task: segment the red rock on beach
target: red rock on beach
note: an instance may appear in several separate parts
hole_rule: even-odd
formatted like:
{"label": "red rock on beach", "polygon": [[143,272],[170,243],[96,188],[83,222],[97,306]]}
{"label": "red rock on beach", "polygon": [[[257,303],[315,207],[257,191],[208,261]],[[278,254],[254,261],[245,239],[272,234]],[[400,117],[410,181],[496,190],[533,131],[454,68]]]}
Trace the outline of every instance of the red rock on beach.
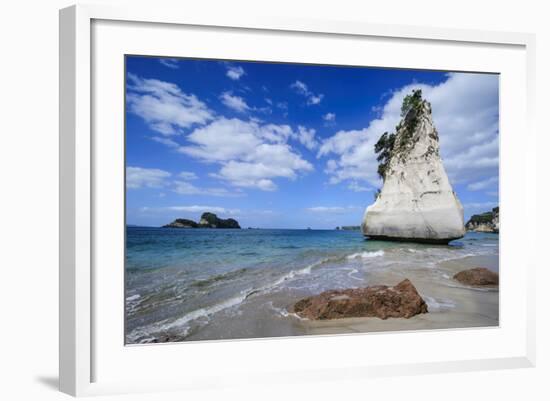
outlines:
{"label": "red rock on beach", "polygon": [[454,275],[454,279],[464,284],[474,286],[497,286],[499,283],[499,274],[485,268],[480,268],[480,267],[471,269],[462,271]]}
{"label": "red rock on beach", "polygon": [[390,317],[400,317],[409,318],[417,314],[428,312],[427,305],[409,279],[405,279],[395,286],[391,287],[383,285],[355,289],[335,290],[326,291],[318,295],[299,300],[294,306],[294,312],[304,318],[315,320],[322,320],[355,317],[377,317],[383,319]]}

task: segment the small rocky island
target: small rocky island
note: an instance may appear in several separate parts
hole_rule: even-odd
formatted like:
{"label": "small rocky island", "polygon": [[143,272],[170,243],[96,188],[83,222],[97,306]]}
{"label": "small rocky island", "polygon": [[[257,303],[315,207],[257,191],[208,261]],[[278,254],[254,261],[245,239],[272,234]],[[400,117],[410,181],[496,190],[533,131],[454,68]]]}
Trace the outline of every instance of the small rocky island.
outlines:
{"label": "small rocky island", "polygon": [[439,136],[432,119],[432,112],[430,103],[423,99],[421,90],[415,90],[403,100],[401,112],[402,119],[397,126],[395,133],[384,133],[374,147],[379,164],[378,173],[383,181],[383,187],[376,197],[375,202],[366,209],[362,224],[362,231],[365,236],[373,239],[407,241],[446,244],[451,241],[463,237],[465,233],[463,207],[452,188],[444,168],[439,152]]}
{"label": "small rocky island", "polygon": [[353,231],[360,231],[361,229],[361,227],[359,226],[341,226],[336,227],[336,230]]}
{"label": "small rocky island", "polygon": [[472,215],[468,222],[466,224],[466,230],[470,231],[481,232],[499,233],[499,207],[495,207],[489,212],[481,213],[483,214]]}
{"label": "small rocky island", "polygon": [[231,218],[225,219],[218,218],[216,214],[208,212],[206,212],[201,215],[201,219],[198,223],[192,220],[180,218],[176,219],[169,224],[163,226],[163,228],[206,228],[229,229],[239,229],[241,228],[237,220]]}

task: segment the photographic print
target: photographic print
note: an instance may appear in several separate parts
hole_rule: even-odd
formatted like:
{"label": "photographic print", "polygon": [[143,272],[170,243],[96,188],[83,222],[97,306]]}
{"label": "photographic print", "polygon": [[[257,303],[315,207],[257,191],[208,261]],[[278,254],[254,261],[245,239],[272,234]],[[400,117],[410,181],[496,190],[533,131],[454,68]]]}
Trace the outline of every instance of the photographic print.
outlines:
{"label": "photographic print", "polygon": [[125,262],[125,343],[132,344],[462,328],[499,326],[499,74],[352,66],[179,58],[127,55],[125,61],[125,183],[126,187]]}

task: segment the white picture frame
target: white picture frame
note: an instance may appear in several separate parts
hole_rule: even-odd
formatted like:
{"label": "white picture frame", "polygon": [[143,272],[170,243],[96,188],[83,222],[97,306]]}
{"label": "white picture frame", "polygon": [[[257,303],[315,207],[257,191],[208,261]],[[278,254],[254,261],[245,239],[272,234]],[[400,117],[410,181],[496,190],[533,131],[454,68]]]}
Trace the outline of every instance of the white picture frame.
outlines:
{"label": "white picture frame", "polygon": [[[156,26],[159,35],[166,35],[170,29],[201,28],[234,33],[297,36],[329,41],[333,38],[360,40],[369,38],[391,42],[424,43],[438,46],[443,50],[445,46],[478,49],[481,53],[486,48],[507,49],[516,75],[504,89],[519,88],[517,116],[505,117],[501,153],[502,206],[501,231],[510,233],[507,241],[514,241],[512,229],[522,221],[535,225],[536,208],[524,195],[513,192],[519,184],[528,189],[536,186],[535,178],[526,171],[535,171],[535,149],[515,146],[517,139],[505,133],[510,126],[521,130],[523,142],[534,143],[534,35],[526,34],[370,24],[358,21],[308,20],[251,15],[227,16],[212,13],[207,15],[179,10],[134,7],[118,8],[101,5],[79,5],[60,10],[60,340],[60,390],[74,396],[145,391],[162,391],[176,389],[198,389],[228,385],[245,385],[252,379],[257,384],[301,380],[318,380],[441,372],[528,367],[535,364],[534,278],[535,262],[532,256],[524,256],[521,274],[502,269],[501,302],[514,295],[505,288],[517,288],[518,304],[517,319],[504,314],[500,328],[468,331],[453,330],[424,333],[402,333],[400,339],[437,342],[437,336],[463,335],[469,341],[494,342],[494,349],[478,350],[462,358],[443,355],[439,358],[420,359],[413,353],[400,360],[372,355],[372,360],[325,358],[287,368],[282,361],[275,360],[276,354],[298,343],[306,354],[320,346],[335,349],[342,346],[344,340],[355,347],[394,338],[392,334],[311,337],[292,339],[204,342],[200,344],[169,344],[130,348],[127,363],[143,360],[146,365],[166,361],[167,370],[174,354],[186,351],[187,363],[197,368],[180,375],[150,374],[148,380],[112,373],[103,375],[100,366],[110,364],[122,372],[115,355],[107,357],[108,349],[97,330],[98,324],[108,332],[111,325],[94,304],[94,293],[105,283],[104,276],[94,273],[96,260],[109,256],[96,254],[94,239],[103,225],[97,220],[96,177],[101,144],[94,143],[93,130],[96,125],[93,96],[101,96],[101,91],[94,94],[92,80],[95,68],[102,68],[93,57],[105,41],[93,40],[94,24],[106,22],[111,33]],[[229,368],[202,369],[197,358],[213,352],[236,358],[240,355],[273,355],[270,366],[237,367],[240,375],[233,377]],[[110,37],[114,49],[125,38],[120,34]],[[509,262],[520,260],[514,257],[516,250],[505,251]],[[533,246],[525,239],[516,245],[520,250]],[[510,96],[511,91],[502,90],[501,97]],[[495,338],[508,330],[510,337]],[[113,166],[104,161],[103,171]],[[504,102],[505,112],[513,105]],[[107,294],[117,290],[104,288]],[[510,348],[504,349],[504,339]],[[504,309],[510,302],[502,302]],[[451,62],[440,66],[452,66]],[[121,337],[120,346],[125,348]],[[113,119],[124,119],[115,115]]]}

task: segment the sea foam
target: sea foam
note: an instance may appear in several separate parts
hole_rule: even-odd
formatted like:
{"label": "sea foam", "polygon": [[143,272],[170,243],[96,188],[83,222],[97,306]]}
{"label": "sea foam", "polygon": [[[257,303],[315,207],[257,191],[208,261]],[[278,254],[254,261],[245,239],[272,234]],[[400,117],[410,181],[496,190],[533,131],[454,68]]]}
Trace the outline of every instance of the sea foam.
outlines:
{"label": "sea foam", "polygon": [[456,305],[452,300],[448,299],[440,299],[438,300],[434,298],[429,296],[423,295],[422,297],[425,301],[428,306],[428,310],[431,311],[439,311],[456,307]]}
{"label": "sea foam", "polygon": [[189,330],[188,323],[201,318],[205,318],[229,308],[237,306],[251,296],[267,292],[277,287],[284,282],[298,276],[310,274],[312,269],[325,263],[331,259],[327,258],[319,261],[297,270],[292,270],[273,282],[258,288],[250,288],[241,292],[236,296],[225,300],[209,307],[201,308],[188,313],[181,317],[173,321],[166,320],[156,323],[130,334],[129,338],[136,340],[144,335],[148,335],[173,329],[177,329],[187,333]]}
{"label": "sea foam", "polygon": [[377,251],[367,252],[367,251],[355,253],[347,256],[346,259],[350,260],[358,258],[365,259],[371,258],[384,256],[384,252],[383,250],[379,250]]}

